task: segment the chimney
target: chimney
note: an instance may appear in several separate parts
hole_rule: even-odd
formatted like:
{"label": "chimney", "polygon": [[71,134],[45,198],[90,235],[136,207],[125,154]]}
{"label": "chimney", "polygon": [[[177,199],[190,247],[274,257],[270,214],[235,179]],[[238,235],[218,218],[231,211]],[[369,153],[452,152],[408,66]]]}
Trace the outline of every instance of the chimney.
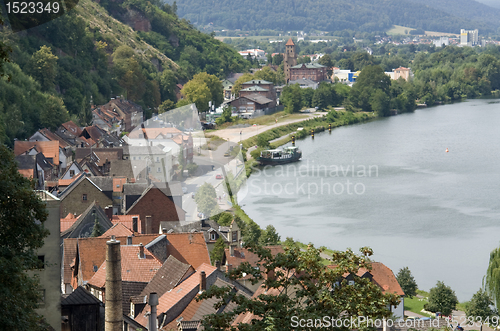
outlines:
{"label": "chimney", "polygon": [[106,209],[104,210],[107,217],[110,221],[112,220],[113,212],[113,211],[112,207],[108,206],[104,208]]}
{"label": "chimney", "polygon": [[234,256],[234,246],[232,245],[231,244],[229,250],[230,248],[230,256]]}
{"label": "chimney", "polygon": [[132,236],[128,236],[127,239],[127,245],[132,245]]}
{"label": "chimney", "polygon": [[219,260],[216,260],[215,263],[216,268],[219,270],[220,270],[221,264]]}
{"label": "chimney", "polygon": [[267,273],[267,279],[271,281],[274,281],[275,279],[275,273],[274,268],[273,270],[269,270]]}
{"label": "chimney", "polygon": [[144,251],[144,247],[142,243],[140,243],[139,246],[139,253],[138,257],[141,259],[144,259],[145,257]]}
{"label": "chimney", "polygon": [[106,292],[105,315],[105,331],[122,331],[123,329],[122,289],[121,264],[120,241],[118,241],[112,236],[111,240],[107,241],[106,260]]}
{"label": "chimney", "polygon": [[158,297],[157,293],[153,292],[151,292],[149,298],[149,304],[151,307],[151,313],[149,317],[149,326],[148,330],[151,331],[157,331],[157,305],[159,304]]}
{"label": "chimney", "polygon": [[200,293],[206,290],[206,275],[205,271],[201,271],[200,274],[200,286],[199,291]]}

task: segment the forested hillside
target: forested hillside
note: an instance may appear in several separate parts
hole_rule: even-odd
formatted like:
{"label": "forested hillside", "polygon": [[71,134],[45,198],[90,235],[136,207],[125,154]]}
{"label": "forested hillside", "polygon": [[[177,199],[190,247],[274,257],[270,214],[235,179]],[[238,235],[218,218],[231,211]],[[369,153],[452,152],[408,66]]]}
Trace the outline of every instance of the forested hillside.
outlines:
{"label": "forested hillside", "polygon": [[[211,23],[215,26],[230,29],[254,30],[271,29],[284,31],[295,30],[311,30],[334,31],[348,29],[360,31],[384,31],[395,25],[400,25],[427,30],[454,33],[459,33],[460,28],[467,26],[478,28],[484,32],[489,31],[496,31],[499,25],[481,21],[471,22],[467,19],[457,17],[424,5],[404,0],[266,0],[255,3],[250,1],[236,0],[205,1],[201,0],[178,0],[176,3],[179,15],[199,25],[205,25]],[[167,1],[173,4],[173,0]]]}
{"label": "forested hillside", "polygon": [[[409,1],[422,4],[442,11],[457,17],[478,21],[484,21],[492,23],[499,27],[500,23],[500,9],[494,8],[491,7],[473,0],[409,0]],[[463,28],[467,29],[471,29],[475,27],[470,26]]]}
{"label": "forested hillside", "polygon": [[[24,139],[41,127],[55,127],[71,118],[83,126],[91,121],[90,104],[104,104],[113,96],[122,95],[142,106],[148,116],[165,100],[176,101],[175,90],[177,83],[185,83],[196,73],[204,71],[222,78],[230,72],[241,72],[250,64],[230,47],[195,29],[187,21],[179,19],[169,5],[158,6],[145,1],[110,2],[102,1],[102,6],[89,0],[80,0],[78,6],[67,14],[44,25],[19,33],[13,33],[6,29],[0,30],[0,41],[11,47],[13,52],[8,55],[11,61],[4,66],[6,76],[0,78],[0,141],[12,144],[13,138]],[[129,26],[112,17],[103,6],[107,7],[118,18],[136,28],[138,21],[142,23],[142,31],[135,31]]]}

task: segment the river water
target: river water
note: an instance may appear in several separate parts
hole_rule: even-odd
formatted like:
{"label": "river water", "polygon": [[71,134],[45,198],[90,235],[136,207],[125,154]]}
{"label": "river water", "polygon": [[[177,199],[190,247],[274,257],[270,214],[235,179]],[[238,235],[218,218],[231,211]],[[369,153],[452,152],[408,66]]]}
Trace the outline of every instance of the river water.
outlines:
{"label": "river water", "polygon": [[247,214],[263,228],[270,224],[275,226],[282,238],[291,237],[300,241],[343,251],[349,247],[356,251],[361,247],[368,246],[374,250],[373,260],[384,263],[396,274],[400,268],[408,265],[420,289],[429,290],[439,279],[454,289],[460,301],[468,300],[481,286],[488,264],[490,250],[500,245],[500,101],[493,99],[482,99],[417,110],[413,113],[380,119],[367,123],[339,128],[297,141],[297,145],[303,152],[302,161],[290,165],[261,168],[253,173],[241,193],[240,203]]}

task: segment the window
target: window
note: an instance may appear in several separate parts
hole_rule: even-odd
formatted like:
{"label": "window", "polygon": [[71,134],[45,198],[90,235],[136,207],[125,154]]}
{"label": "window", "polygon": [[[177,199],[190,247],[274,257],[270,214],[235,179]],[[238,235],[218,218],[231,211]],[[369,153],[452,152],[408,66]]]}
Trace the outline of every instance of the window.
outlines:
{"label": "window", "polygon": [[160,161],[159,157],[156,157],[156,162],[160,162]]}
{"label": "window", "polygon": [[161,168],[159,166],[157,169],[157,173],[160,173],[161,172]]}
{"label": "window", "polygon": [[217,238],[216,239],[216,235],[215,231],[212,231],[210,236],[211,240],[216,240]]}
{"label": "window", "polygon": [[237,242],[238,240],[238,233],[237,231],[233,231],[232,234],[232,242]]}
{"label": "window", "polygon": [[74,170],[70,170],[70,177],[73,177],[75,175],[75,171]]}
{"label": "window", "polygon": [[349,280],[348,283],[348,285],[354,285],[355,284],[354,280]]}
{"label": "window", "polygon": [[45,302],[45,289],[41,289],[43,290],[39,290],[39,296],[40,294],[39,302],[37,303],[41,304],[44,304]]}
{"label": "window", "polygon": [[87,201],[87,194],[82,194],[82,201]]}
{"label": "window", "polygon": [[44,269],[45,266],[44,255],[39,255],[38,258],[38,268],[40,269]]}

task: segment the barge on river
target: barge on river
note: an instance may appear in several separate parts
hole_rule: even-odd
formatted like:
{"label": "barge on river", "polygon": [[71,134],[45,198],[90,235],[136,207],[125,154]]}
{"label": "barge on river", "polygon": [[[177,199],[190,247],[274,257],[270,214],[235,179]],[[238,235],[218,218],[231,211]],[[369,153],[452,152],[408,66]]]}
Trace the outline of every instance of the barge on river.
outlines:
{"label": "barge on river", "polygon": [[266,150],[262,151],[260,157],[256,159],[262,165],[276,165],[285,164],[293,162],[299,161],[302,155],[302,153],[298,148],[294,146],[289,146],[291,147],[286,147],[282,150],[278,149],[270,150]]}

